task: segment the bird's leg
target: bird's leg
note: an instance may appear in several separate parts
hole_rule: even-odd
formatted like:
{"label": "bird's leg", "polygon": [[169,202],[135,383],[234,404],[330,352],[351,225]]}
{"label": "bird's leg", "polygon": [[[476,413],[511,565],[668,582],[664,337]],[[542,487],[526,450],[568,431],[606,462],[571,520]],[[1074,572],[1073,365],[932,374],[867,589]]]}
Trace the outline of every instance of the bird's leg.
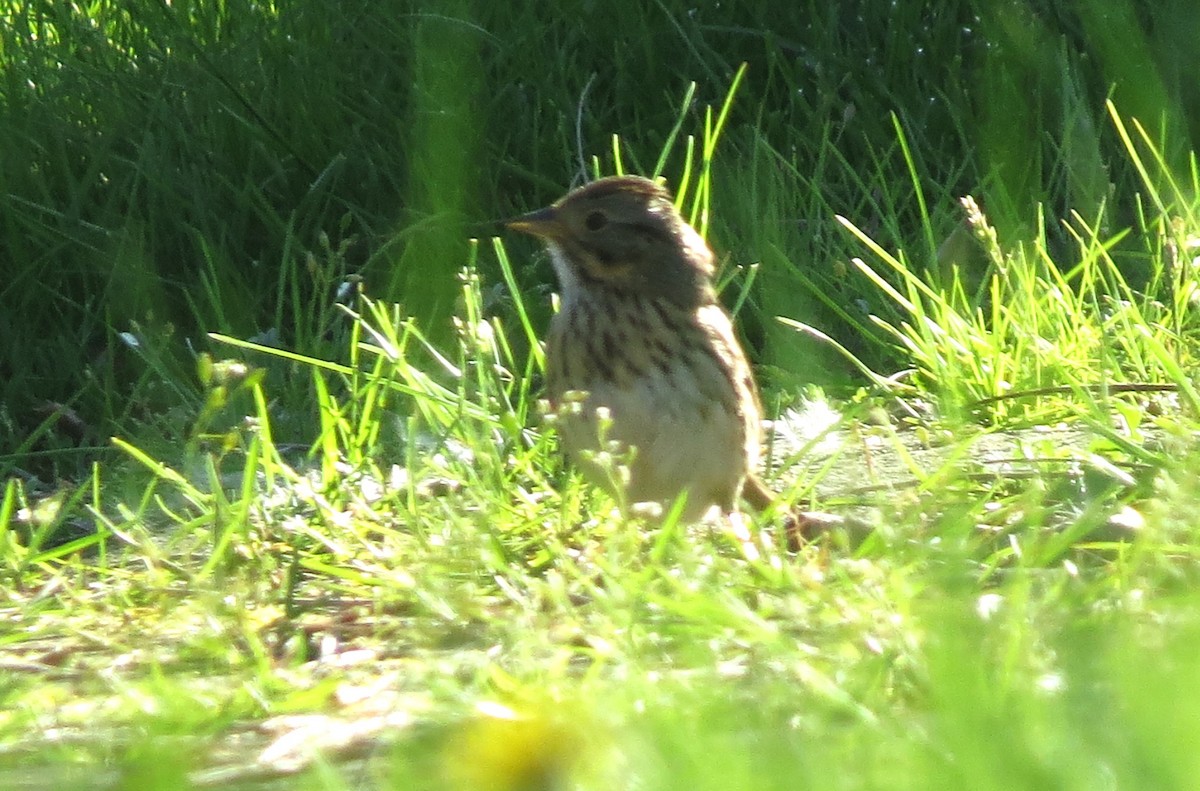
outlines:
{"label": "bird's leg", "polygon": [[[869,527],[849,521],[845,518],[834,514],[808,510],[807,503],[803,501],[787,509],[783,516],[783,528],[786,546],[789,551],[795,552],[824,532],[834,528],[851,527],[869,532]],[[751,474],[745,481],[742,491],[742,498],[756,511],[761,512],[772,506],[779,500],[778,495],[755,474]]]}

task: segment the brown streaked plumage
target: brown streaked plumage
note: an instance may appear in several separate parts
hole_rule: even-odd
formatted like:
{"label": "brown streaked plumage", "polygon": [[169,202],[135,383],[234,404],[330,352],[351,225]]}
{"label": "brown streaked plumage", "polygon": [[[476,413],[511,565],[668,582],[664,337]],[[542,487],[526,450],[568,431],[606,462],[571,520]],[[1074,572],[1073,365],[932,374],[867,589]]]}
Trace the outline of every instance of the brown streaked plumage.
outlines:
{"label": "brown streaked plumage", "polygon": [[770,504],[773,495],[755,474],[760,455],[762,417],[757,390],[747,359],[735,336],[731,318],[718,301],[712,285],[715,257],[705,241],[680,215],[666,189],[648,179],[627,176],[602,179],[572,191],[550,206],[508,222],[509,227],[541,238],[547,246],[561,287],[561,309],[552,322],[546,347],[548,397],[557,408],[571,391],[583,391],[581,410],[561,416],[560,437],[567,452],[594,482],[612,489],[610,477],[588,460],[586,451],[598,449],[597,408],[606,407],[612,419],[608,439],[636,449],[624,498],[629,503],[650,501],[669,506],[683,490],[689,493],[684,519],[694,520],[714,506],[733,514],[741,496],[758,510]]}

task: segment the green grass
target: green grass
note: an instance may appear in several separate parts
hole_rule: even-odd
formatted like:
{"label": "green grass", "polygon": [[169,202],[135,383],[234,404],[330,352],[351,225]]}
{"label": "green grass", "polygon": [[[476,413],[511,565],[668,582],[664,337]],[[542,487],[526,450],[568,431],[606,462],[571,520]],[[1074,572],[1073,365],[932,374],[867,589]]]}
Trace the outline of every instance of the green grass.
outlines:
{"label": "green grass", "polygon": [[[0,332],[13,341],[0,350],[0,465],[46,478],[80,478],[113,434],[173,444],[179,416],[198,407],[192,360],[210,332],[265,339],[311,356],[334,357],[343,343],[331,330],[340,283],[361,276],[373,295],[403,303],[435,340],[449,342],[456,289],[452,278],[469,239],[496,232],[495,220],[553,199],[597,157],[605,172],[616,169],[610,136],[620,133],[628,168],[649,173],[678,118],[686,85],[698,84],[686,117],[700,130],[699,108],[718,102],[741,63],[749,63],[742,99],[731,110],[713,213],[713,240],[732,265],[760,267],[744,318],[757,360],[769,368],[772,384],[792,392],[807,380],[838,388],[857,384],[836,356],[776,325],[773,315],[803,318],[835,336],[875,368],[906,363],[867,315],[895,318],[894,306],[866,280],[839,275],[860,246],[832,218],[849,217],[889,249],[903,248],[922,265],[959,221],[958,197],[977,195],[1001,234],[1014,243],[1035,238],[1043,204],[1054,219],[1076,211],[1091,224],[1104,206],[1112,230],[1137,223],[1136,175],[1102,106],[1110,93],[1123,114],[1140,119],[1175,173],[1186,172],[1196,97],[1183,42],[1200,27],[1200,14],[1181,0],[1161,7],[1151,33],[1130,27],[1128,56],[1097,32],[1108,30],[1095,3],[1040,16],[952,2],[900,11],[874,0],[781,12],[769,1],[699,8],[674,0],[623,7],[618,21],[602,4],[580,2],[549,24],[536,4],[319,3],[52,3],[24,0],[7,6],[0,42],[0,134],[7,142],[0,163],[0,256],[14,268],[4,287]],[[281,372],[273,397],[301,411],[312,393]],[[522,289],[548,288],[549,272],[521,262],[515,276]],[[1116,250],[1117,263],[1132,276],[1144,265],[1139,251]],[[1051,222],[1047,239],[1057,259],[1071,237]],[[78,432],[50,419],[70,408]],[[290,441],[308,441],[303,427],[283,426]],[[486,257],[483,274],[500,277]]]}
{"label": "green grass", "polygon": [[[380,15],[377,4],[17,4],[0,28],[3,73],[3,253],[21,263],[4,287],[6,348],[0,502],[0,787],[137,789],[582,788],[1165,788],[1194,786],[1199,695],[1195,437],[1197,189],[1180,52],[1165,45],[1198,24],[1190,4],[1163,6],[1155,39],[1126,27],[1127,49],[1098,27],[1096,3],[1059,18],[944,5],[918,10],[818,6],[793,20],[769,2],[691,11],[668,1],[635,8],[614,26],[601,4],[582,3],[547,26],[534,6],[460,3]],[[553,303],[544,260],[522,241],[492,238],[492,221],[557,197],[576,170],[662,172],[722,255],[721,291],[754,349],[769,406],[825,403],[843,419],[807,450],[773,443],[771,475],[783,489],[867,522],[867,534],[833,533],[791,554],[770,517],[756,523],[757,557],[710,526],[626,522],[561,459],[540,408],[541,334]],[[801,447],[812,437],[800,417],[778,429]],[[1101,65],[1089,71],[1071,44],[1083,42]],[[74,439],[53,404],[76,411]],[[604,63],[579,116],[581,88]],[[1140,94],[1127,75],[1151,75]]]}
{"label": "green grass", "polygon": [[[1191,778],[1190,680],[1195,671],[1193,477],[1185,460],[1128,445],[1068,452],[1081,465],[1100,452],[1115,466],[1151,462],[1157,472],[1143,484],[1078,472],[979,481],[948,465],[932,474],[939,483],[874,503],[875,533],[855,549],[828,539],[789,556],[767,524],[760,558],[749,558],[717,530],[622,523],[606,500],[564,468],[536,417],[537,352],[514,353],[531,331],[524,300],[514,291],[514,323],[486,314],[475,260],[469,258],[460,285],[458,341],[440,350],[402,312],[364,297],[348,316],[347,363],[324,362],[261,349],[308,369],[316,384],[318,436],[305,460],[276,443],[262,369],[205,361],[199,378],[207,393],[177,465],[124,446],[155,478],[136,503],[106,500],[101,474],[58,513],[91,512],[97,532],[65,547],[19,537],[20,487],[10,486],[3,510],[9,617],[20,626],[5,641],[10,662],[4,696],[5,769],[13,780],[104,762],[113,774],[95,787],[165,787],[221,781],[236,788],[303,765],[303,787],[552,788],[565,781],[588,787],[635,782],[666,788],[1074,787],[1161,787]],[[952,318],[951,306],[900,264],[901,283],[939,312],[941,332],[899,335],[917,361],[971,342],[998,365],[1022,363],[1006,333]],[[1059,283],[1072,298],[1029,301],[1017,317],[1035,327],[1073,308],[1071,326],[1086,329],[1104,279],[1104,239],[1083,245],[1081,271]],[[1130,412],[1062,367],[1071,386],[1040,400],[1101,430],[1099,415]],[[967,363],[915,381],[944,405],[991,382]],[[1165,327],[1122,314],[1120,341],[1167,367],[1181,358],[1159,353]],[[263,718],[273,725],[240,747],[228,747],[229,728]],[[992,412],[1000,427],[1043,416],[1042,406]],[[985,252],[1036,278],[1035,261],[989,246]],[[1195,412],[1186,400],[1157,422],[1191,427]],[[1113,534],[1112,516],[1133,511],[1143,519],[1138,531]],[[340,764],[343,736],[367,756],[365,767]],[[1116,354],[1111,378],[1143,371],[1120,367],[1138,355]],[[164,740],[181,746],[166,764],[152,757]],[[511,263],[498,244],[491,249],[511,280]],[[308,749],[326,752],[335,764],[312,763]],[[287,716],[311,712],[326,717],[314,723]],[[272,741],[282,732],[302,746]]]}

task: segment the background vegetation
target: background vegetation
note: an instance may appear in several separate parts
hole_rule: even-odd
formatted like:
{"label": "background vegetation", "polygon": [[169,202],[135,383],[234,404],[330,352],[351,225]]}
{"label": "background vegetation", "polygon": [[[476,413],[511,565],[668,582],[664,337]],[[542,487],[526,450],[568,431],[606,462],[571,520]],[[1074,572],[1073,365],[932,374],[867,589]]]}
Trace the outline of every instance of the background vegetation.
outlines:
{"label": "background vegetation", "polygon": [[[1195,777],[1196,570],[1194,269],[1200,86],[1192,76],[1200,8],[1190,1],[810,3],[304,1],[5,2],[0,13],[0,383],[0,614],[0,786],[252,787],[301,769],[303,787],[785,787],[1189,787]],[[909,464],[902,482],[840,457],[778,454],[791,494],[864,512],[874,530],[787,554],[766,535],[756,554],[710,530],[624,525],[561,464],[536,418],[537,338],[550,313],[551,272],[525,240],[493,246],[499,219],[547,202],[595,170],[652,171],[661,158],[671,185],[709,191],[710,234],[771,405],[789,407],[819,384],[847,417],[841,430],[867,449],[882,441]],[[1002,463],[979,470],[979,433],[1061,422],[1080,434],[1075,443],[1019,434]],[[713,159],[703,158],[707,108],[721,108],[741,63],[748,64]],[[815,487],[840,466],[858,486],[831,499]],[[879,419],[901,395],[909,438]],[[944,448],[933,467],[914,462],[914,444]]]}
{"label": "background vegetation", "polygon": [[[734,265],[763,263],[747,324],[759,357],[785,380],[847,381],[835,364],[769,320],[774,314],[805,318],[886,368],[904,364],[864,316],[880,307],[877,291],[840,271],[858,246],[832,220],[834,212],[854,219],[887,247],[903,247],[922,265],[959,220],[958,196],[976,193],[1008,240],[1031,237],[1043,206],[1052,219],[1073,210],[1117,229],[1131,224],[1137,212],[1129,163],[1104,112],[1104,98],[1145,124],[1172,165],[1184,166],[1196,128],[1198,93],[1186,53],[1200,21],[1187,1],[1149,6],[1097,0],[1081,4],[951,3],[895,10],[872,2],[796,5],[782,14],[774,3],[617,5],[581,1],[552,9],[460,1],[428,9],[405,2],[292,3],[9,3],[4,13],[3,160],[4,347],[0,364],[4,446],[63,450],[64,441],[37,428],[58,403],[73,409],[91,445],[112,434],[171,434],[170,408],[195,403],[191,355],[208,347],[203,331],[262,338],[307,353],[326,352],[332,301],[346,275],[362,275],[370,294],[404,303],[436,337],[446,339],[467,238],[497,233],[496,219],[558,196],[594,155],[611,168],[611,134],[620,134],[631,167],[647,169],[674,125],[687,84],[697,81],[696,109],[720,99],[741,62],[750,66],[717,161],[713,239]],[[521,264],[520,286],[542,288],[551,280],[546,266]],[[39,464],[92,458],[92,451],[43,457]],[[911,151],[911,164],[898,144],[897,123]]]}

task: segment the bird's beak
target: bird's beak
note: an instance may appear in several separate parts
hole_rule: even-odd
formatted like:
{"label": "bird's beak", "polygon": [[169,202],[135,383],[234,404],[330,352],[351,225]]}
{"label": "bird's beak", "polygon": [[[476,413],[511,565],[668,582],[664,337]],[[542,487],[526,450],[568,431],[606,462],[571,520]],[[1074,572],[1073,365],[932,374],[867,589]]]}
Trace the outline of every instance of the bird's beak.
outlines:
{"label": "bird's beak", "polygon": [[507,220],[504,224],[509,228],[541,238],[554,238],[561,234],[562,225],[554,205]]}

